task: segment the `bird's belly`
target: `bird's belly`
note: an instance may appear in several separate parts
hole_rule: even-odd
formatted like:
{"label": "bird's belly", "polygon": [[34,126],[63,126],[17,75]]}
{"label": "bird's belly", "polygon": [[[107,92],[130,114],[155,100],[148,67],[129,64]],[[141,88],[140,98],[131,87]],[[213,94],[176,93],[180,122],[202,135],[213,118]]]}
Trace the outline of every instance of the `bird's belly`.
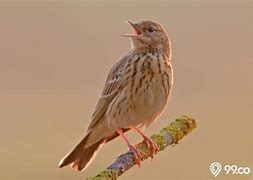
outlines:
{"label": "bird's belly", "polygon": [[144,126],[148,126],[151,122],[153,122],[162,111],[167,103],[167,99],[168,95],[167,96],[166,91],[162,85],[162,79],[159,77],[156,78],[158,79],[154,78],[152,82],[149,82],[148,89],[146,85],[144,90],[140,88],[133,98],[129,98],[125,103],[124,106],[126,107],[122,113],[122,115],[118,121],[119,128],[140,127]]}
{"label": "bird's belly", "polygon": [[155,82],[151,83],[149,88],[143,93],[141,93],[138,99],[137,98],[135,103],[136,109],[136,113],[138,114],[138,118],[135,120],[134,125],[145,126],[149,125],[150,123],[154,121],[164,108],[166,104],[167,100],[167,96],[165,91],[160,82]]}

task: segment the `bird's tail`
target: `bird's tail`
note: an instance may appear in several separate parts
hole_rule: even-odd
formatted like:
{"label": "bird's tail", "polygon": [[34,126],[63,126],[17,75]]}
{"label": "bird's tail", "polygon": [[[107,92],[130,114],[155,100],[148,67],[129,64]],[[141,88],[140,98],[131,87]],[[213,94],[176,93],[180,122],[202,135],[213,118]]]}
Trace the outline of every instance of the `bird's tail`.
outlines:
{"label": "bird's tail", "polygon": [[86,168],[92,162],[96,155],[98,150],[104,144],[105,140],[103,139],[102,139],[95,143],[87,147],[85,147],[87,140],[90,134],[89,132],[74,149],[61,160],[58,166],[61,167],[63,167],[69,164],[75,169],[79,170],[79,171]]}
{"label": "bird's tail", "polygon": [[[73,169],[81,170],[87,168],[89,164],[93,161],[99,149],[103,144],[108,142],[112,140],[118,136],[119,134],[114,130],[108,127],[107,122],[105,119],[101,119],[91,130],[90,128],[86,136],[82,139],[80,143],[76,145],[76,147],[61,160],[59,164],[59,167],[63,167],[69,164],[72,164]],[[128,129],[122,129],[124,132],[130,130]]]}

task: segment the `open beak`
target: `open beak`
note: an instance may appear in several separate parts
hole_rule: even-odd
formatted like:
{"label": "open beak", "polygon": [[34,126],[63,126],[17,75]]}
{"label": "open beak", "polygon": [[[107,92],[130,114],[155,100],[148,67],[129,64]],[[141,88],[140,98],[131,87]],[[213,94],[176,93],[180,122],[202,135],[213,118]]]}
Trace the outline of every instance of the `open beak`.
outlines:
{"label": "open beak", "polygon": [[133,30],[134,28],[134,33],[132,34],[123,34],[123,36],[128,37],[137,37],[141,35],[142,33],[141,29],[137,26],[138,25],[128,20],[125,21],[125,22],[132,26]]}

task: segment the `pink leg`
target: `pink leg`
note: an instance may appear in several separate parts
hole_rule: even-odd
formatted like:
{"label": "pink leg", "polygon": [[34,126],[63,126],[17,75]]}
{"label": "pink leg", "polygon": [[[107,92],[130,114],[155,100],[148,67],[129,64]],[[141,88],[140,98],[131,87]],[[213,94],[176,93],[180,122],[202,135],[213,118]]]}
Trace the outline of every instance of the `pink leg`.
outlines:
{"label": "pink leg", "polygon": [[120,135],[125,141],[126,142],[129,149],[131,151],[134,153],[136,162],[139,166],[140,168],[140,164],[143,158],[143,154],[142,153],[139,149],[132,145],[131,144],[127,137],[125,136],[124,132],[120,129],[117,130],[117,131]]}
{"label": "pink leg", "polygon": [[158,150],[159,152],[159,148],[157,144],[151,139],[146,135],[139,129],[135,127],[134,129],[143,137],[144,141],[149,148],[151,147],[152,149],[151,155],[150,155],[153,160],[154,155]]}

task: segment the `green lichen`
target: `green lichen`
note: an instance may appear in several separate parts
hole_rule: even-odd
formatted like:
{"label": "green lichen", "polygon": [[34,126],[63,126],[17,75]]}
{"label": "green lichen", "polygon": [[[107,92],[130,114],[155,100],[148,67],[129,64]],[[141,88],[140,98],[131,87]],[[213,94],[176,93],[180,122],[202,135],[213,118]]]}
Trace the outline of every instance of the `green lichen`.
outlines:
{"label": "green lichen", "polygon": [[155,134],[151,136],[151,139],[155,141],[158,146],[160,150],[160,151],[164,149],[166,147],[165,138],[163,135],[159,134]]}
{"label": "green lichen", "polygon": [[117,178],[118,171],[117,170],[107,169],[103,171],[96,175],[97,176],[87,178],[86,180],[116,180]]}
{"label": "green lichen", "polygon": [[180,140],[186,135],[193,130],[196,126],[197,125],[195,120],[192,118],[186,115],[184,115],[178,118],[173,122],[169,125],[170,126],[162,129],[167,132],[172,136],[173,142],[175,144],[177,144],[179,140]]}

